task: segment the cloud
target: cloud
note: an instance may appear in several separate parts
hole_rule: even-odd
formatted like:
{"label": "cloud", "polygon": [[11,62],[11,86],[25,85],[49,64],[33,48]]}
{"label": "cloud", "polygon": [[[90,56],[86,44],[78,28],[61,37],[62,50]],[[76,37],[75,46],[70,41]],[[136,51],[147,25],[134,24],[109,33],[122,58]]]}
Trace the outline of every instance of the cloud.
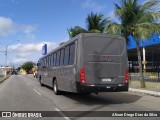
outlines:
{"label": "cloud", "polygon": [[44,43],[48,45],[47,46],[49,51],[52,49],[53,49],[58,46],[58,43],[54,42],[40,42],[42,43],[37,43],[33,44],[35,43],[29,44],[20,44],[9,46],[9,51],[14,52],[25,53],[36,52],[40,52],[42,49],[42,47]]}
{"label": "cloud", "polygon": [[48,52],[52,50],[58,46],[59,46],[59,43],[61,42],[48,42],[44,41],[44,42],[27,44],[21,44],[13,45],[8,47],[8,51],[13,54],[15,54],[15,58],[11,61],[15,64],[22,64],[27,61],[37,61],[42,54],[42,46],[45,44],[43,43],[47,44],[48,50]]}
{"label": "cloud", "polygon": [[29,60],[26,59],[28,58],[19,58],[15,59],[11,62],[14,64],[21,64]]}
{"label": "cloud", "polygon": [[19,54],[15,57],[20,58],[26,58],[32,54],[30,52],[26,53],[28,52],[24,53],[17,53]]}
{"label": "cloud", "polygon": [[105,7],[104,5],[101,5],[92,0],[87,0],[81,4],[81,7],[87,9],[85,8],[95,10],[97,11],[101,11],[106,8]]}
{"label": "cloud", "polygon": [[0,17],[0,36],[4,36],[15,33],[19,32],[26,33],[30,33],[36,30],[37,26],[36,25],[32,25],[18,24],[13,22],[12,19],[4,17]]}

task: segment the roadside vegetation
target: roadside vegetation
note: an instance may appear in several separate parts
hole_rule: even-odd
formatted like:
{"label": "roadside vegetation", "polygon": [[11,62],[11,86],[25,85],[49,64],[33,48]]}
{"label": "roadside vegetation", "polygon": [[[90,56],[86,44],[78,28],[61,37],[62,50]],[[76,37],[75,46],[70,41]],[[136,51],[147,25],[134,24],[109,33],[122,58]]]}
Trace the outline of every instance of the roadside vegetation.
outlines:
{"label": "roadside vegetation", "polygon": [[29,62],[25,62],[21,67],[23,69],[28,73],[30,71],[32,71],[32,69],[34,66],[36,64],[31,61],[27,61]]}

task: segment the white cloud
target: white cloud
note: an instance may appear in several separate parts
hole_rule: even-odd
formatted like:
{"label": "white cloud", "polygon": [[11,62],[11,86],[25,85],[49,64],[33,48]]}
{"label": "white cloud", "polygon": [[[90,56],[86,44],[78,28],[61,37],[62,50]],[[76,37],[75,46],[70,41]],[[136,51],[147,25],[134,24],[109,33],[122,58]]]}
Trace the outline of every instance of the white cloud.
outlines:
{"label": "white cloud", "polygon": [[32,54],[30,52],[26,53],[28,52],[24,53],[18,53],[17,58],[26,58]]}
{"label": "white cloud", "polygon": [[26,33],[30,33],[36,30],[37,26],[35,25],[29,25],[21,24],[17,24],[12,21],[12,19],[4,17],[0,17],[0,35],[4,36],[14,33],[21,32]]}
{"label": "white cloud", "polygon": [[14,30],[13,31],[14,26],[12,20],[8,18],[2,17],[0,17],[0,35],[5,35],[13,32]]}
{"label": "white cloud", "polygon": [[92,0],[87,0],[81,4],[81,7],[86,9],[87,8],[99,11],[101,11],[106,7],[103,5],[101,5]]}
{"label": "white cloud", "polygon": [[44,43],[47,44],[48,50],[49,51],[53,49],[58,46],[58,43],[54,42],[40,42],[42,43],[37,43],[33,44],[35,43],[29,44],[20,44],[9,46],[9,51],[13,52],[24,53],[25,53],[40,52],[42,49],[42,47]]}
{"label": "white cloud", "polygon": [[22,64],[27,61],[37,61],[42,54],[42,46],[45,44],[43,43],[47,44],[48,50],[48,52],[52,50],[58,46],[59,44],[59,42],[45,42],[44,40],[44,42],[32,44],[21,44],[13,45],[8,47],[8,51],[16,56],[12,61],[14,64]]}
{"label": "white cloud", "polygon": [[28,58],[17,58],[13,60],[12,63],[15,64],[21,64],[29,60],[26,59]]}

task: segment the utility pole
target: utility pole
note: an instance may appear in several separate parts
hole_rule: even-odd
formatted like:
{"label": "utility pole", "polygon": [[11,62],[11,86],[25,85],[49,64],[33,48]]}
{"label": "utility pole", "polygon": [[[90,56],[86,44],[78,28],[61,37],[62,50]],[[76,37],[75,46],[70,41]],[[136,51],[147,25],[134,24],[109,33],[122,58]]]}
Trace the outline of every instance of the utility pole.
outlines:
{"label": "utility pole", "polygon": [[[0,51],[5,53],[5,65],[4,63],[5,71],[5,78],[7,75],[7,68],[6,67],[7,63],[7,59],[8,55],[7,57],[8,53],[8,45],[6,45],[6,50],[4,51]],[[21,40],[16,40],[19,41]]]}
{"label": "utility pole", "polygon": [[6,56],[5,59],[5,76],[7,76],[7,71],[6,67],[7,59],[8,50],[8,46],[6,46],[5,55]]}

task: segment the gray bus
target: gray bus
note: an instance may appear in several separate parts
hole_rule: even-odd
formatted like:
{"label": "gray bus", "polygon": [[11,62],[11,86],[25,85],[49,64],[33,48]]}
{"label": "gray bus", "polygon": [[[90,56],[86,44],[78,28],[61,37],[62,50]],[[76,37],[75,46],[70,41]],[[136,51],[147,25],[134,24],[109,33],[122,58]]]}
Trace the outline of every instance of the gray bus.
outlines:
{"label": "gray bus", "polygon": [[78,93],[90,93],[95,92],[93,93],[104,92],[109,92],[128,91],[128,77],[129,79],[128,72],[127,55],[126,44],[124,38],[117,36],[113,36],[105,34],[87,33],[83,33],[85,34],[80,34],[66,42],[62,44],[57,48],[50,52],[46,55],[39,59],[38,64],[38,79],[41,85],[46,85],[52,87],[56,95],[61,93],[63,91]]}

